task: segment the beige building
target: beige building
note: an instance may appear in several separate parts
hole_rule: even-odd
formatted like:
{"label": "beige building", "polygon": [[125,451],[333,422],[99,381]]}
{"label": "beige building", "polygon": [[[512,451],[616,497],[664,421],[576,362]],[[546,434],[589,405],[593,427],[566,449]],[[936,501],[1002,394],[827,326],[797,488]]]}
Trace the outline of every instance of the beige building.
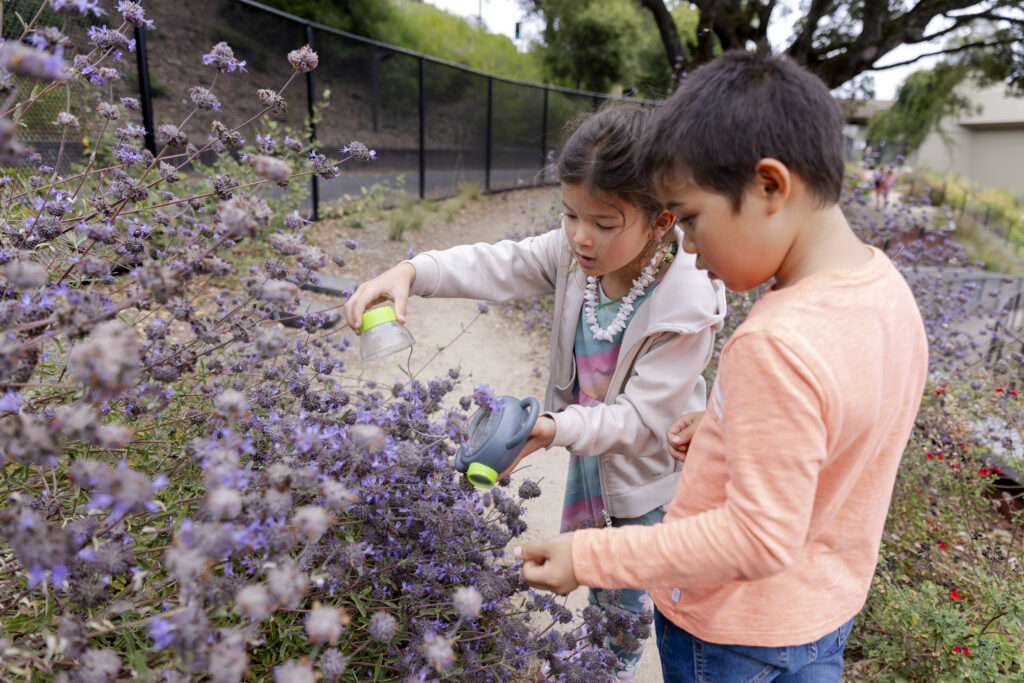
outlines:
{"label": "beige building", "polygon": [[976,183],[981,187],[1003,188],[1024,195],[1024,98],[1008,97],[1002,85],[980,88],[972,84],[965,84],[958,90],[977,106],[975,111],[954,119],[948,117],[940,124],[947,138],[934,131],[929,134],[917,152],[908,161],[914,167],[941,173],[956,173]]}

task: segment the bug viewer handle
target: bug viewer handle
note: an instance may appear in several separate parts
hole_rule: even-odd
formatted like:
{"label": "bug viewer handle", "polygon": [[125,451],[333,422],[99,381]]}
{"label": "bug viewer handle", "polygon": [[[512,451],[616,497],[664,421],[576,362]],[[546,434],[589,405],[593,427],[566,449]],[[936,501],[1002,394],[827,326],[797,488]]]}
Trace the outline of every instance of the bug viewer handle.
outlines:
{"label": "bug viewer handle", "polygon": [[539,403],[534,397],[528,397],[520,401],[520,408],[529,409],[529,416],[524,423],[508,441],[505,445],[505,449],[508,450],[515,448],[520,442],[525,441],[537,420],[539,416]]}

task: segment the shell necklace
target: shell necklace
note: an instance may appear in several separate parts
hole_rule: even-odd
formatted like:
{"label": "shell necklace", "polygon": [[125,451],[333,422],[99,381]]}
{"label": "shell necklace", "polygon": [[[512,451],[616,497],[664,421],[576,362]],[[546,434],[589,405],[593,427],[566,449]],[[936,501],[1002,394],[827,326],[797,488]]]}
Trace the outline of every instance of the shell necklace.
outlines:
{"label": "shell necklace", "polygon": [[595,339],[609,342],[613,341],[614,337],[625,328],[626,322],[634,308],[634,303],[646,290],[649,285],[654,281],[656,273],[662,262],[671,260],[670,252],[671,246],[663,250],[658,248],[649,263],[632,283],[632,287],[627,295],[622,298],[618,312],[616,316],[607,328],[601,328],[597,321],[597,314],[596,310],[599,300],[598,289],[600,277],[596,276],[588,276],[584,296],[584,320],[588,324]]}

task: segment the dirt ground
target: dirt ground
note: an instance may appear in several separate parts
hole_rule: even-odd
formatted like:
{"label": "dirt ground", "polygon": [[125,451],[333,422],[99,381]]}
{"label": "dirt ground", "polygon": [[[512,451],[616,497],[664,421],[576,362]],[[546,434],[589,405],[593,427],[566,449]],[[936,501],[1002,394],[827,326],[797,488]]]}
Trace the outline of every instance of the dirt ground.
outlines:
{"label": "dirt ground", "polygon": [[[407,326],[417,340],[410,356],[404,353],[362,367],[362,377],[390,385],[395,378],[405,378],[399,365],[406,366],[422,380],[446,373],[449,368],[460,368],[465,378],[459,396],[484,382],[496,393],[543,399],[547,376],[547,333],[528,332],[521,321],[501,313],[495,305],[489,314],[479,315],[475,300],[413,298],[408,307]],[[456,198],[437,202],[436,210],[427,212],[422,229],[407,230],[402,241],[388,241],[388,225],[382,220],[368,221],[363,228],[341,227],[337,221],[323,221],[309,234],[311,241],[342,255],[347,261],[344,270],[331,265],[329,273],[362,281],[405,258],[410,248],[415,252],[480,241],[493,242],[514,235],[547,229],[561,204],[556,187],[527,189],[482,196],[478,199]],[[539,482],[543,495],[527,502],[526,521],[530,529],[521,540],[543,539],[558,533],[568,456],[564,449],[556,448],[537,452],[525,460],[513,478],[512,492],[525,477]],[[662,683],[659,661],[651,638],[636,681],[640,683]],[[586,606],[586,589],[579,588],[568,597],[569,606],[577,609]],[[347,238],[357,240],[361,247],[352,251],[335,248],[339,240]],[[359,372],[355,366],[349,366],[349,377]]]}

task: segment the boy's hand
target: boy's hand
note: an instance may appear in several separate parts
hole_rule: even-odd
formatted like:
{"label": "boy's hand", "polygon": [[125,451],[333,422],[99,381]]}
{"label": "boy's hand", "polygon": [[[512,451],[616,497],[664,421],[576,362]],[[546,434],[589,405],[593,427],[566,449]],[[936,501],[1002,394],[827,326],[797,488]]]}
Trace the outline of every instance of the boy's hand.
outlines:
{"label": "boy's hand", "polygon": [[670,453],[672,457],[680,462],[685,462],[690,442],[706,411],[698,411],[685,414],[676,420],[667,432],[667,439]]}
{"label": "boy's hand", "polygon": [[556,423],[552,418],[546,415],[542,415],[537,421],[531,431],[527,441],[526,441],[522,450],[512,465],[499,475],[498,480],[508,476],[519,464],[525,457],[535,451],[550,445],[554,438],[556,431]]}
{"label": "boy's hand", "polygon": [[513,549],[513,556],[523,561],[523,578],[530,586],[560,594],[566,594],[579,586],[574,573],[572,559],[572,533],[565,533],[543,541],[524,544]]}
{"label": "boy's hand", "polygon": [[386,300],[393,300],[396,317],[400,323],[405,324],[406,307],[411,287],[416,277],[416,268],[409,263],[400,263],[376,277],[361,284],[349,298],[344,307],[348,325],[355,333],[359,333],[362,322],[362,315],[367,308]]}

